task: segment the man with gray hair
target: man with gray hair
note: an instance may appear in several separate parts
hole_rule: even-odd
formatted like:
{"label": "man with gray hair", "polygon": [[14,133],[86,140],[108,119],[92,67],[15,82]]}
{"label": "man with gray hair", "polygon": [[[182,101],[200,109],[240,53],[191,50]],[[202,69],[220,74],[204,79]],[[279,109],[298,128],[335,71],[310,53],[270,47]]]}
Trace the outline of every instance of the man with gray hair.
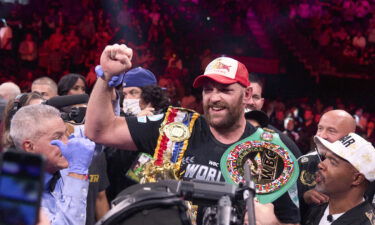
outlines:
{"label": "man with gray hair", "polygon": [[15,114],[11,122],[10,135],[17,149],[31,153],[43,155],[46,160],[44,189],[41,206],[43,211],[48,217],[52,225],[69,224],[80,225],[85,224],[86,214],[86,201],[89,182],[87,178],[88,170],[93,155],[95,144],[86,138],[71,137],[68,141],[66,134],[67,129],[62,119],[58,110],[50,106],[41,104],[24,106]]}
{"label": "man with gray hair", "polygon": [[15,97],[21,93],[19,86],[12,82],[5,82],[0,85],[0,98],[2,98],[6,100],[7,101],[11,100],[17,98]]}
{"label": "man with gray hair", "polygon": [[40,77],[33,81],[31,88],[31,92],[36,92],[43,96],[43,98],[47,100],[58,95],[57,88],[58,90],[57,85],[55,81],[48,77]]}

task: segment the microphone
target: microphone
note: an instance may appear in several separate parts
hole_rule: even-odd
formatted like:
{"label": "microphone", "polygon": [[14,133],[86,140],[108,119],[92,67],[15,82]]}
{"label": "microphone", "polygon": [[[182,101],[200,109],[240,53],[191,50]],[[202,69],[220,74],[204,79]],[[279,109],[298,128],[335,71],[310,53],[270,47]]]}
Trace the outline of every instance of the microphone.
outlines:
{"label": "microphone", "polygon": [[220,225],[229,225],[231,221],[232,202],[231,201],[229,197],[229,196],[224,195],[219,201],[218,205],[217,218],[217,224]]}
{"label": "microphone", "polygon": [[247,160],[246,160],[243,166],[244,171],[245,187],[246,187],[250,190],[247,190],[244,194],[246,202],[246,207],[248,215],[248,221],[247,221],[249,225],[254,224],[256,224],[255,212],[253,198],[254,200],[255,190],[255,184],[252,180],[251,170],[250,169],[252,164],[250,159],[249,159]]}
{"label": "microphone", "polygon": [[333,221],[333,216],[329,214],[328,216],[327,214],[327,222],[328,220],[331,224]]}
{"label": "microphone", "polygon": [[87,103],[89,99],[89,96],[86,94],[82,94],[78,95],[74,95],[56,96],[51,98],[44,103],[44,104],[52,106],[58,109],[60,109],[67,106],[71,106],[71,105]]}

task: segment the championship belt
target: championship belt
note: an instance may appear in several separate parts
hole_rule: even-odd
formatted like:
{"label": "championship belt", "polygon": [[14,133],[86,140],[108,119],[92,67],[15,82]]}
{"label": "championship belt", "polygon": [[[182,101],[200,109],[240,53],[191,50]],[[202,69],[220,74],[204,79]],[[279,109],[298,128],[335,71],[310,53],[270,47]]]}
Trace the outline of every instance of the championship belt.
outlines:
{"label": "championship belt", "polygon": [[194,124],[199,115],[197,112],[188,109],[176,107],[169,107],[159,130],[159,136],[153,158],[145,167],[142,173],[143,179],[142,177],[143,182],[155,182],[159,180],[170,179],[179,179],[179,171],[183,156],[188,146],[188,142],[191,135]]}
{"label": "championship belt", "polygon": [[226,182],[233,184],[245,183],[244,176],[244,165],[247,160],[251,161],[250,166],[251,175],[256,187],[256,197],[263,204],[272,202],[278,198],[288,190],[298,179],[299,169],[298,162],[293,154],[281,140],[278,134],[273,130],[265,128],[258,128],[256,132],[250,136],[234,144],[227,149],[223,155],[220,162],[221,170]]}

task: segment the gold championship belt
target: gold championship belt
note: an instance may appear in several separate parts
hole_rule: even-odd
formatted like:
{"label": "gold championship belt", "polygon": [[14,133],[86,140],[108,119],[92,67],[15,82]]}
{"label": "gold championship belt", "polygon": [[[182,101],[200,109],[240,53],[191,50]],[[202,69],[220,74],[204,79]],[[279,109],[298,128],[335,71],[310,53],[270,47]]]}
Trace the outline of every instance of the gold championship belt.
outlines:
{"label": "gold championship belt", "polygon": [[159,129],[159,135],[153,157],[149,156],[145,153],[141,154],[139,158],[142,159],[136,162],[136,167],[131,170],[131,179],[140,183],[156,182],[160,180],[166,180],[168,179],[179,180],[179,171],[183,156],[188,146],[188,142],[191,135],[194,124],[199,115],[199,114],[192,110],[176,107],[169,107]]}
{"label": "gold championship belt", "polygon": [[173,123],[168,123],[164,125],[160,128],[160,132],[163,136],[164,133],[172,142],[181,142],[185,140],[189,139],[191,134],[189,128],[184,124],[180,122],[171,122]]}
{"label": "gold championship belt", "polygon": [[[154,157],[143,165],[139,173],[139,177],[140,183],[156,182],[162,180],[166,180],[170,179],[175,180],[180,180],[179,172],[183,156],[188,146],[188,142],[191,135],[194,124],[199,115],[196,111],[175,107],[169,107],[159,130],[159,136],[155,150]],[[187,205],[189,209],[189,216],[194,224],[196,220],[196,207],[189,202]]]}
{"label": "gold championship belt", "polygon": [[256,132],[249,137],[242,140],[234,144],[226,150],[221,159],[220,165],[222,173],[226,181],[226,182],[234,184],[245,183],[244,177],[244,170],[243,168],[246,161],[250,162],[250,169],[256,188],[256,197],[262,204],[272,202],[275,200],[288,190],[298,179],[299,169],[298,163],[295,157],[281,140],[278,134],[272,130],[265,128],[258,128]]}
{"label": "gold championship belt", "polygon": [[142,165],[139,175],[139,180],[143,181],[140,183],[155,182],[159,180],[172,179],[179,179],[179,171],[183,156],[188,146],[188,142],[191,135],[194,124],[199,115],[199,114],[192,110],[176,107],[169,107],[166,113],[163,121],[159,129],[159,135],[155,149],[153,158]]}

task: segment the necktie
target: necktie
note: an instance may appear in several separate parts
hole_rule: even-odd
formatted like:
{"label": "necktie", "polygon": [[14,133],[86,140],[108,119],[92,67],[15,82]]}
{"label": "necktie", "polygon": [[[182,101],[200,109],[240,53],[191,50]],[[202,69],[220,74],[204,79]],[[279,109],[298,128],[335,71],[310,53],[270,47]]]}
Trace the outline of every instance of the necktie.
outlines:
{"label": "necktie", "polygon": [[53,192],[55,188],[57,182],[61,177],[60,171],[58,171],[54,173],[53,176],[49,182],[48,186],[48,190],[51,192]]}

